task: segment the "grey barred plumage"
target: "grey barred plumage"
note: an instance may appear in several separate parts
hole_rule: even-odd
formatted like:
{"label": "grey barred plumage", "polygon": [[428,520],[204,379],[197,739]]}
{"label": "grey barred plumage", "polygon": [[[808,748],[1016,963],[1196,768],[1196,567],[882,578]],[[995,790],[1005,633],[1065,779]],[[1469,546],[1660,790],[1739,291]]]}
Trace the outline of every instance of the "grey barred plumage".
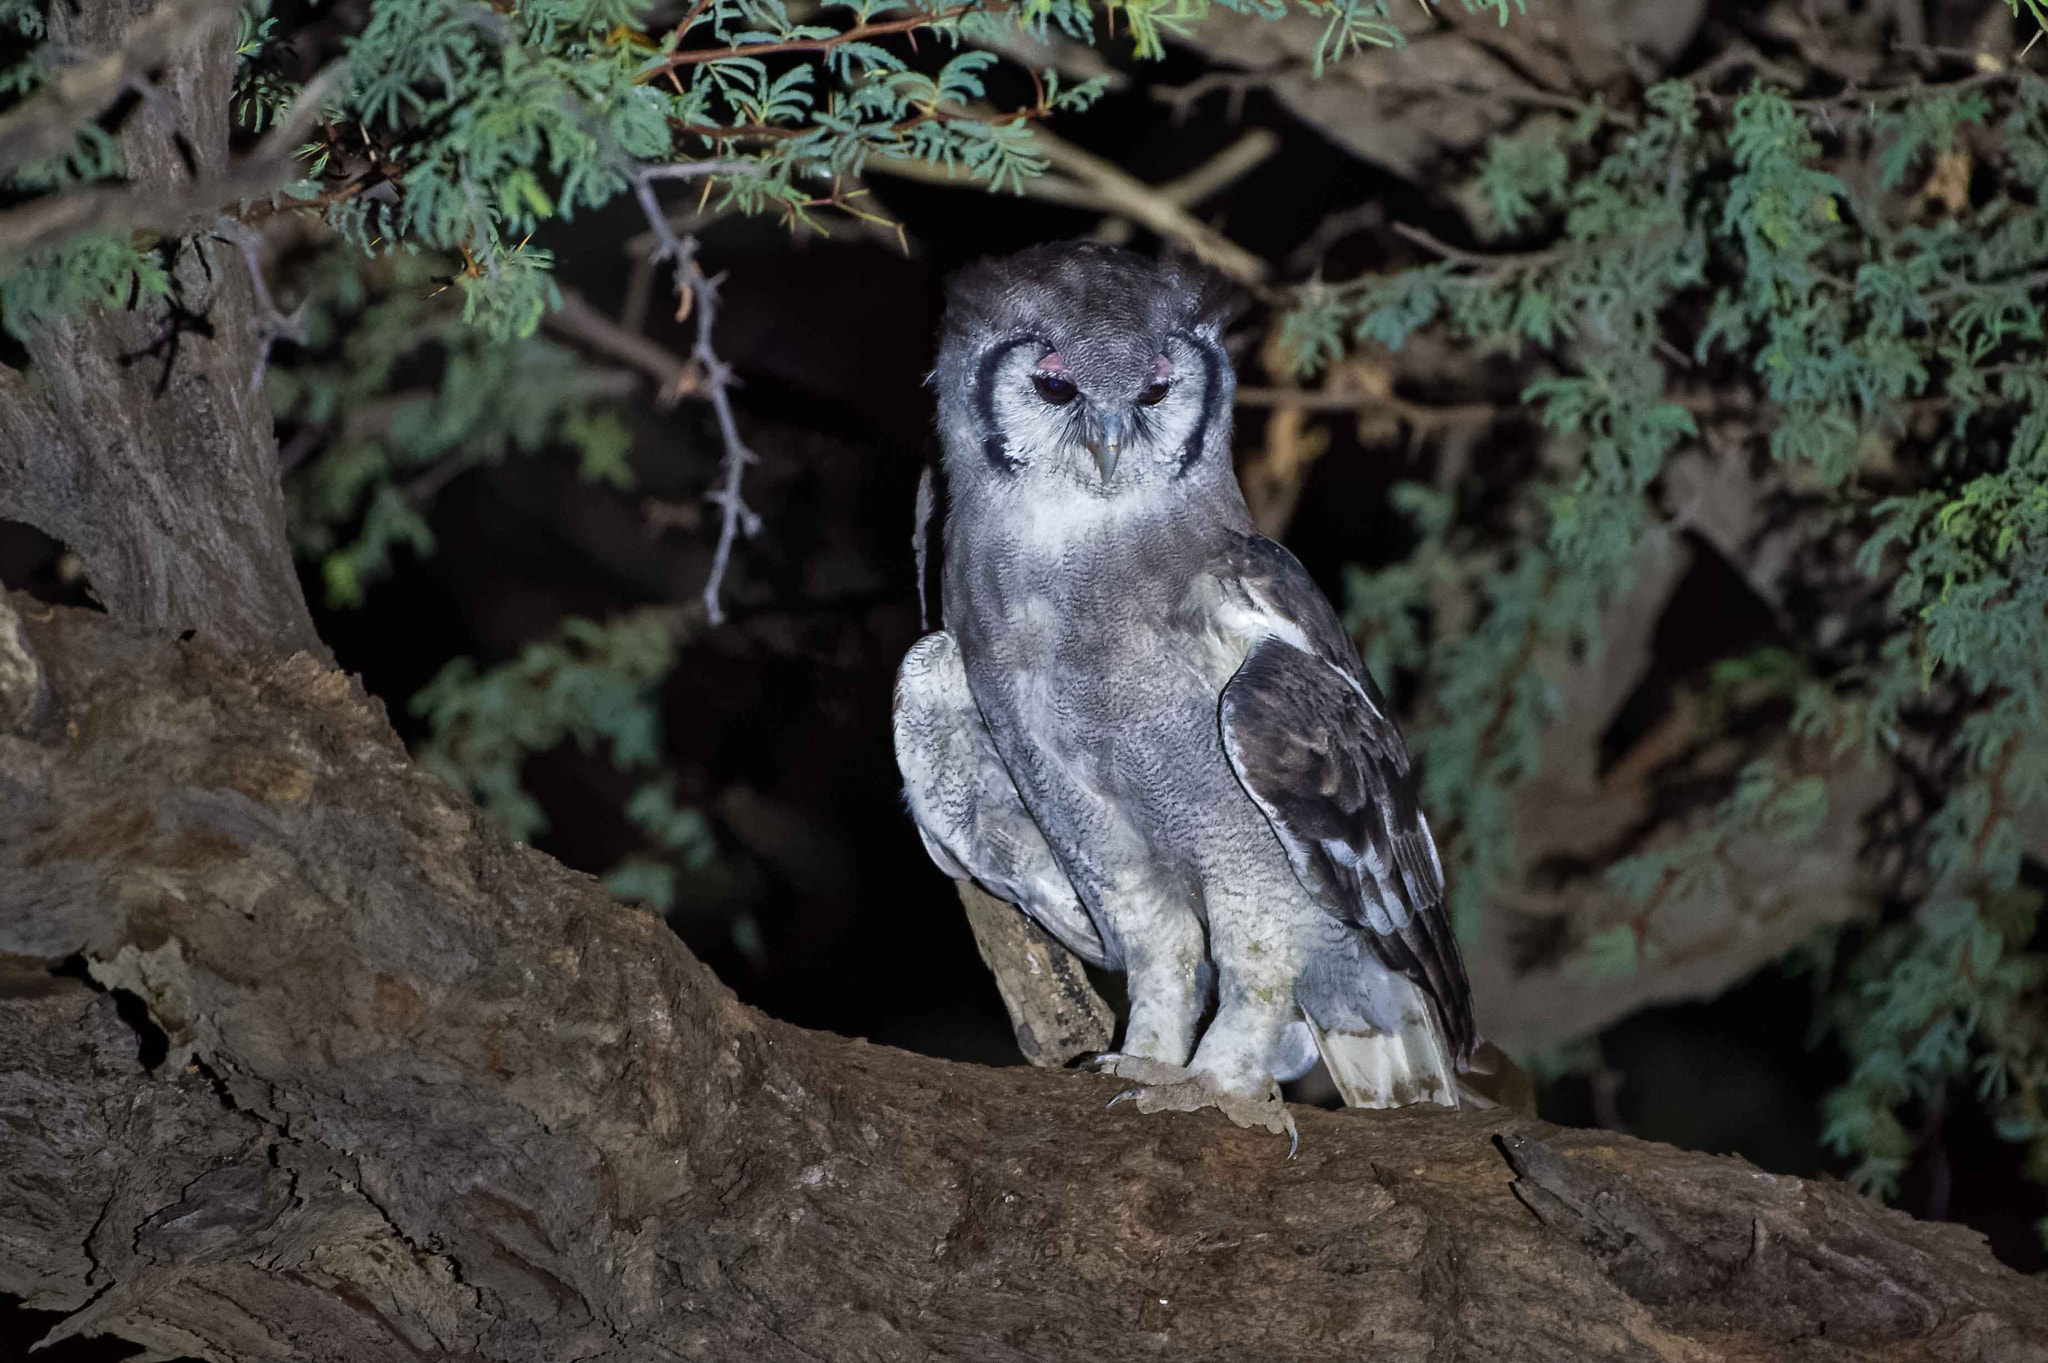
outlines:
{"label": "grey barred plumage", "polygon": [[1456,1075],[1476,1046],[1468,983],[1444,909],[1442,875],[1407,754],[1383,701],[1328,602],[1289,552],[1255,533],[1229,461],[1233,375],[1221,338],[1229,296],[1208,273],[1090,244],[1055,244],[969,268],[952,284],[935,374],[946,489],[940,629],[906,657],[896,693],[896,748],[912,813],[936,863],[1013,901],[1083,958],[1127,973],[1132,1007],[1122,1043],[1105,1067],[1181,1093],[1166,1106],[1263,1100],[1322,1055],[1347,1103],[1458,1102]]}

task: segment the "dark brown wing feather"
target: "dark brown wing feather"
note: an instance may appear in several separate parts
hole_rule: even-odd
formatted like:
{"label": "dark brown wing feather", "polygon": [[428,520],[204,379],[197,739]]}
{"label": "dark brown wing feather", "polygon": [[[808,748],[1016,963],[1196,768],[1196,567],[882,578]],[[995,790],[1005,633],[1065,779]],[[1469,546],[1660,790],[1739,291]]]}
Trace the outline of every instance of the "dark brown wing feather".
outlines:
{"label": "dark brown wing feather", "polygon": [[[1320,591],[1294,558],[1272,542],[1248,536],[1231,564],[1250,605],[1290,625],[1255,644],[1222,694],[1221,723],[1226,750],[1242,784],[1268,816],[1306,888],[1336,917],[1365,931],[1380,960],[1422,987],[1433,1004],[1456,1063],[1467,1063],[1475,1043],[1469,982],[1445,908],[1440,865],[1419,807],[1416,775],[1382,698]],[[1308,652],[1281,636],[1298,630]]]}

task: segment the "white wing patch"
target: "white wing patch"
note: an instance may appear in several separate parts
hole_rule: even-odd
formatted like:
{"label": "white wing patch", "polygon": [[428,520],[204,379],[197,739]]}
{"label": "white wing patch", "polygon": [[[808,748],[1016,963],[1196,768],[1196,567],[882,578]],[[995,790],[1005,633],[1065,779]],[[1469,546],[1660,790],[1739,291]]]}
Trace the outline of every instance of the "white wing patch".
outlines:
{"label": "white wing patch", "polygon": [[1269,637],[1277,639],[1311,657],[1316,656],[1304,631],[1294,622],[1281,615],[1246,584],[1225,582],[1207,574],[1197,577],[1190,594],[1194,617],[1201,627],[1196,643],[1200,651],[1199,670],[1219,691],[1233,677],[1252,648]]}
{"label": "white wing patch", "polygon": [[1320,655],[1310,644],[1304,631],[1294,622],[1285,618],[1250,585],[1246,584],[1245,592],[1257,608],[1257,617],[1269,622],[1266,634],[1282,641],[1320,663],[1339,676],[1356,696],[1375,720],[1383,722],[1385,718],[1358,680],[1349,670],[1335,666]]}

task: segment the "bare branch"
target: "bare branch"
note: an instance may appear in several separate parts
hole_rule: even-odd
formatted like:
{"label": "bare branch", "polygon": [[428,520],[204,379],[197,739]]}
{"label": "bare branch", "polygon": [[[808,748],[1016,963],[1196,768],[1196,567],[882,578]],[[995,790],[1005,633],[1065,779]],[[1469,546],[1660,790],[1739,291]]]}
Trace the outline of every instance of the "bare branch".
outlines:
{"label": "bare branch", "polygon": [[1025,1060],[1038,1067],[1060,1069],[1082,1055],[1108,1050],[1115,1031],[1115,1011],[1093,990],[1080,960],[1012,904],[984,891],[969,880],[958,880],[955,884],[981,956],[994,977]]}
{"label": "bare branch", "polygon": [[[1148,185],[1110,162],[1062,140],[1041,127],[1034,130],[1034,146],[1061,175],[1024,180],[1018,191],[1029,197],[1117,214],[1185,248],[1192,255],[1246,285],[1260,286],[1271,270],[1268,263],[1199,220],[1160,187]],[[908,158],[871,160],[866,170],[929,183],[976,185],[983,183],[961,173]],[[1259,149],[1261,142],[1247,138],[1232,148],[1222,169],[1234,170],[1231,179],[1251,166],[1239,162]]]}
{"label": "bare branch", "polygon": [[[1281,146],[1278,136],[1267,129],[1253,129],[1187,174],[1154,186],[1152,192],[1167,203],[1182,209],[1190,208],[1215,195],[1275,155]],[[1094,240],[1120,246],[1132,236],[1131,220],[1115,212],[1115,205],[1105,199],[1104,208],[1112,213],[1092,234]]]}
{"label": "bare branch", "polygon": [[548,330],[597,351],[632,365],[656,381],[656,402],[663,408],[673,407],[682,397],[696,393],[702,377],[695,366],[636,331],[611,320],[573,289],[562,289],[563,305],[543,320]]}
{"label": "bare branch", "polygon": [[1406,223],[1394,223],[1391,228],[1395,233],[1436,255],[1456,263],[1502,273],[1509,273],[1538,268],[1554,262],[1565,253],[1559,250],[1506,254],[1492,254],[1469,251],[1447,243],[1425,230]]}
{"label": "bare branch", "polygon": [[216,233],[236,246],[244,261],[251,281],[256,313],[252,321],[256,333],[258,352],[252,371],[250,391],[260,391],[272,348],[278,340],[303,341],[304,302],[290,314],[283,313],[277,306],[270,292],[263,272],[261,256],[262,238],[255,230],[235,219],[226,218],[216,227]]}
{"label": "bare branch", "polygon": [[698,240],[693,236],[677,236],[662,209],[652,187],[657,180],[754,173],[753,164],[742,161],[704,161],[640,168],[632,180],[637,200],[658,244],[650,259],[672,264],[679,320],[695,309],[697,325],[693,359],[701,375],[701,390],[713,406],[724,449],[719,486],[705,496],[721,509],[721,528],[702,598],[709,622],[715,626],[725,620],[720,594],[734,544],[741,533],[751,538],[760,528],[760,517],[744,503],[741,486],[746,465],[757,460],[740,437],[729,394],[737,379],[713,347],[719,277],[706,276],[697,262]]}

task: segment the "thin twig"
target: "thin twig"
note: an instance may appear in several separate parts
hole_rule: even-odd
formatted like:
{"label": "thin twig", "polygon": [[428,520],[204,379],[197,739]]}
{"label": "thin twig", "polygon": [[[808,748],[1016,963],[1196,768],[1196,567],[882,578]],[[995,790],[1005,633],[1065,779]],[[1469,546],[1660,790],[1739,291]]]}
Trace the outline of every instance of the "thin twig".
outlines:
{"label": "thin twig", "polygon": [[685,37],[710,6],[712,0],[696,0],[691,8],[673,31],[675,39],[678,43]]}
{"label": "thin twig", "polygon": [[[1196,218],[1158,186],[1147,185],[1124,170],[1039,128],[1035,131],[1034,146],[1059,174],[1026,179],[1017,187],[1023,196],[1120,215],[1185,248],[1190,254],[1249,286],[1260,286],[1270,269],[1269,264]],[[877,159],[870,161],[866,171],[933,183],[979,184],[964,173],[912,159]],[[1257,150],[1261,144],[1248,138],[1224,154],[1235,157]]]}
{"label": "thin twig", "polygon": [[1277,153],[1281,145],[1279,136],[1266,128],[1248,130],[1243,136],[1189,172],[1157,186],[1156,192],[1169,202],[1182,207],[1193,207],[1234,183]]}
{"label": "thin twig", "polygon": [[283,313],[277,306],[268,288],[262,268],[260,234],[245,224],[231,217],[222,219],[215,228],[215,235],[232,243],[243,257],[251,283],[256,313],[253,321],[258,351],[249,387],[252,393],[260,391],[272,349],[279,339],[303,343],[304,300],[291,314]]}
{"label": "thin twig", "polygon": [[[1154,186],[1152,191],[1168,203],[1184,209],[1190,209],[1225,189],[1276,154],[1280,147],[1280,139],[1267,128],[1248,130],[1241,138],[1186,174]],[[1092,239],[1114,245],[1124,244],[1132,234],[1132,223],[1105,203],[1105,211],[1110,213],[1092,234]]]}
{"label": "thin twig", "polygon": [[1404,223],[1394,223],[1391,228],[1395,233],[1437,255],[1457,263],[1498,272],[1509,273],[1538,268],[1556,261],[1563,253],[1558,250],[1513,254],[1491,254],[1468,251],[1445,242],[1423,229]]}
{"label": "thin twig", "polygon": [[706,276],[697,260],[698,240],[693,236],[678,236],[670,226],[652,186],[658,179],[691,178],[719,174],[749,174],[755,168],[748,162],[704,161],[643,168],[634,174],[633,187],[644,216],[659,243],[651,259],[672,264],[680,318],[695,309],[696,338],[692,356],[701,376],[699,389],[712,404],[724,446],[720,484],[705,497],[721,510],[720,533],[702,598],[708,620],[715,626],[725,619],[719,596],[736,539],[742,534],[751,537],[760,530],[760,517],[743,502],[742,485],[745,466],[758,460],[740,438],[730,396],[735,379],[729,366],[716,354],[712,341],[717,309],[717,289],[724,276]]}
{"label": "thin twig", "polygon": [[638,334],[643,330],[651,301],[655,266],[642,255],[632,255],[626,292],[620,311],[619,326],[628,332]]}
{"label": "thin twig", "polygon": [[562,306],[545,317],[543,325],[549,330],[615,359],[622,360],[654,379],[657,387],[657,404],[666,409],[697,390],[702,379],[695,366],[645,336],[610,319],[573,289],[562,289]]}
{"label": "thin twig", "polygon": [[1034,146],[1055,169],[1060,169],[1091,188],[1116,211],[1161,236],[1179,242],[1198,258],[1245,284],[1255,286],[1262,283],[1271,269],[1265,260],[1233,242],[1110,161],[1089,153],[1040,128],[1034,134]]}
{"label": "thin twig", "polygon": [[1362,204],[1327,215],[1304,242],[1289,253],[1282,264],[1283,273],[1291,277],[1300,277],[1315,273],[1332,247],[1340,241],[1359,232],[1381,228],[1385,222],[1385,205],[1377,198]]}

